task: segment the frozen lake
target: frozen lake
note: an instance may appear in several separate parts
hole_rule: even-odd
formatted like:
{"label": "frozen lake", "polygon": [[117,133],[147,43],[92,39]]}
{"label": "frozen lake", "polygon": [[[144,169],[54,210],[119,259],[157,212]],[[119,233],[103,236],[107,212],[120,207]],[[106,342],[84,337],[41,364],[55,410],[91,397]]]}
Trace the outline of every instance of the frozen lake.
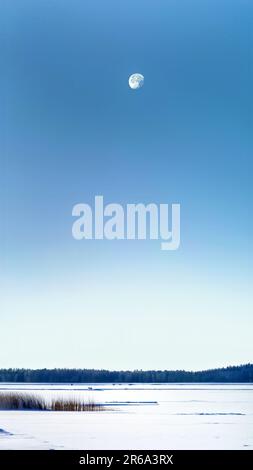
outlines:
{"label": "frozen lake", "polygon": [[144,449],[253,449],[253,384],[53,384],[10,384],[0,383],[0,392],[15,391],[34,393],[48,399],[52,397],[67,397],[71,396],[94,400],[105,405],[105,411],[97,412],[10,411],[0,410],[0,449]]}

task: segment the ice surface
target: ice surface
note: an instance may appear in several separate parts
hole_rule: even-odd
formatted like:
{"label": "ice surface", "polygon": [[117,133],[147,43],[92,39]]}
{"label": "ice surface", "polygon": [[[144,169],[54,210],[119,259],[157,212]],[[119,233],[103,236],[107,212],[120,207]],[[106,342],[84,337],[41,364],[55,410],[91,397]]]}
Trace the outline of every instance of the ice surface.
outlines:
{"label": "ice surface", "polygon": [[53,397],[82,397],[82,399],[92,399],[99,403],[106,404],[105,411],[99,412],[62,412],[40,411],[0,411],[0,449],[153,449],[253,449],[253,384],[82,384],[2,384],[0,386],[0,393],[8,391],[19,391],[40,394],[47,400]]}

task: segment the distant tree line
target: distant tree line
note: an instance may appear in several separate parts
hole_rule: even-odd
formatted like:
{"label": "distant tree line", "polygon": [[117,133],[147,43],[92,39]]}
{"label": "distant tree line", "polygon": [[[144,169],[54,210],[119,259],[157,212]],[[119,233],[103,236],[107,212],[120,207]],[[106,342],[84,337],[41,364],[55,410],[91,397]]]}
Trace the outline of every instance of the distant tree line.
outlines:
{"label": "distant tree line", "polygon": [[152,370],[146,371],[142,370],[124,371],[115,371],[91,369],[62,369],[58,368],[54,369],[16,369],[12,368],[8,369],[0,369],[0,382],[27,382],[50,383],[97,383],[101,382],[114,383],[154,383],[177,382],[223,382],[225,383],[246,382],[244,383],[253,382],[253,364],[247,364],[238,366],[231,366],[224,368],[215,369],[200,371],[191,371],[177,370],[173,371],[165,370]]}

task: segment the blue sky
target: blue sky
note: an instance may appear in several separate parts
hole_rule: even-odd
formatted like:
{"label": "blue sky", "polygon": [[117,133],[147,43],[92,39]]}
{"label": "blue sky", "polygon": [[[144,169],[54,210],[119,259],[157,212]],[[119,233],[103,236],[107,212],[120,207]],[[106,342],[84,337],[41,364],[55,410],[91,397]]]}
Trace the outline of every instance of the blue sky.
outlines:
{"label": "blue sky", "polygon": [[[0,285],[1,295],[0,366],[35,367],[176,368],[197,369],[252,361],[252,215],[252,68],[249,63],[252,59],[252,7],[248,1],[222,0],[145,0],[121,2],[114,0],[14,1],[2,3],[0,8],[1,46],[1,135],[1,254]],[[157,241],[75,241],[71,235],[73,205],[80,202],[93,203],[96,194],[103,194],[106,203],[181,203],[181,248],[175,252],[162,252]],[[134,92],[128,86],[128,76],[136,71],[145,75],[145,86]]]}

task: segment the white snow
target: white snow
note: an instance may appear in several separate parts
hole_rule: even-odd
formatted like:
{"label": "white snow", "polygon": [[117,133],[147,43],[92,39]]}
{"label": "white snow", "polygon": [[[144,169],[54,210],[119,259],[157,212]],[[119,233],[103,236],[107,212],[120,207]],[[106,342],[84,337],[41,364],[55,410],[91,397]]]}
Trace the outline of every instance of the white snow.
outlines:
{"label": "white snow", "polygon": [[[0,393],[8,391],[19,391],[40,394],[47,399],[53,396],[58,397],[80,396],[85,399],[93,399],[99,403],[106,404],[105,411],[99,412],[4,411],[0,411],[0,449],[160,449],[253,449],[253,384],[121,384],[58,384],[54,385],[44,384],[1,384],[0,386]],[[152,404],[146,402],[158,402]]]}

